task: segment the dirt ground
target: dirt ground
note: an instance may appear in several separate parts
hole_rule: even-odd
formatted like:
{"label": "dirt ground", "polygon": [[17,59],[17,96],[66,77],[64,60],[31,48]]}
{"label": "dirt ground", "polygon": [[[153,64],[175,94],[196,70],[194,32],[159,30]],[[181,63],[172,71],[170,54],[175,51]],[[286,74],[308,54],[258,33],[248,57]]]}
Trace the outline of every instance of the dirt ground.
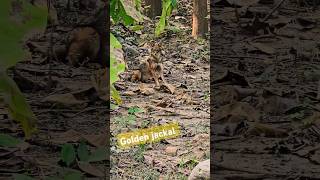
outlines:
{"label": "dirt ground", "polygon": [[318,4],[313,5],[311,1],[261,1],[251,1],[239,0],[234,4],[227,0],[220,0],[211,5],[212,17],[211,46],[210,50],[212,66],[211,73],[213,119],[211,123],[213,151],[213,179],[259,179],[263,180],[276,179],[320,179],[320,152],[319,148],[320,136],[319,112],[320,108],[319,82],[320,78],[319,40],[320,36],[319,17],[320,13]]}
{"label": "dirt ground", "polygon": [[[132,71],[139,63],[142,58],[148,54],[145,44],[151,40],[154,40],[153,33],[156,21],[148,22],[144,23],[144,29],[139,33],[132,33],[118,26],[112,27],[112,31],[120,40],[123,44],[126,55],[126,62],[129,68],[127,72],[121,75],[121,81],[117,82],[116,86],[119,90],[124,103],[111,112],[111,132],[112,136],[111,147],[111,179],[186,179],[198,162],[209,159],[209,148],[210,144],[209,140],[210,126],[209,102],[210,97],[209,86],[209,41],[205,39],[194,40],[191,36],[191,12],[192,8],[190,0],[178,1],[178,9],[172,16],[169,21],[171,28],[165,35],[155,41],[160,41],[164,52],[163,61],[165,78],[168,83],[175,87],[173,95],[165,88],[155,89],[155,82],[132,82],[128,80]],[[129,132],[136,129],[145,128],[163,124],[171,122],[178,122],[181,129],[181,136],[177,138],[164,140],[158,143],[152,144],[148,144],[126,150],[120,149],[116,146],[116,135],[122,132]],[[143,111],[132,118],[128,113],[133,108],[139,109]],[[167,151],[167,148],[176,148],[177,152],[172,154]]]}

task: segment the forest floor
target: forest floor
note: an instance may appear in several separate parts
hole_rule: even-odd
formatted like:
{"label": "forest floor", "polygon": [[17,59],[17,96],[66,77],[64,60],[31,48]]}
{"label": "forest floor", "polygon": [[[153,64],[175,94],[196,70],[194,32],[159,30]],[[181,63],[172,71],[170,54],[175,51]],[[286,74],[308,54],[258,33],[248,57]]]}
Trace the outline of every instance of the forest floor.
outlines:
{"label": "forest floor", "polygon": [[[209,105],[210,94],[209,89],[209,41],[204,39],[194,40],[191,36],[191,4],[190,0],[178,1],[178,10],[170,19],[171,29],[161,39],[165,54],[163,58],[164,72],[167,82],[176,88],[173,94],[162,89],[154,89],[154,83],[130,82],[127,78],[133,67],[139,63],[139,57],[146,54],[146,50],[141,45],[153,38],[155,21],[146,22],[141,33],[128,30],[120,26],[116,26],[111,29],[123,45],[129,69],[121,76],[121,80],[115,84],[121,95],[123,103],[111,111],[111,179],[186,179],[195,165],[199,162],[208,159],[210,150],[209,139],[210,124]],[[96,72],[102,67],[98,64],[88,63],[78,68],[72,67],[63,62],[52,60],[49,64],[47,56],[40,53],[18,64],[9,71],[26,98],[38,120],[37,125],[38,131],[22,148],[0,148],[0,179],[9,179],[15,173],[28,175],[40,179],[47,177],[57,177],[61,179],[71,172],[81,172],[88,179],[104,179],[108,163],[105,158],[107,124],[109,109],[108,99],[98,92],[97,84],[102,75]],[[154,126],[174,121],[178,122],[181,129],[181,135],[177,138],[164,140],[158,143],[144,145],[126,150],[119,149],[116,145],[116,135],[120,133]],[[96,155],[88,166],[75,161],[68,168],[61,160],[61,147],[67,143],[72,144],[77,150],[83,142],[92,154]],[[0,107],[1,132],[23,139],[23,132],[20,126],[12,122],[5,107]],[[128,117],[128,110],[134,108],[144,111]],[[165,148],[177,148],[176,154],[168,154]],[[144,89],[152,89],[153,93],[142,94],[138,92]],[[40,45],[47,43],[48,37],[38,39]],[[66,33],[70,30],[61,28],[59,33]]]}
{"label": "forest floor", "polygon": [[[37,118],[37,131],[33,137],[24,144],[23,148],[7,148],[1,147],[0,179],[7,179],[14,174],[25,174],[38,179],[43,179],[47,177],[56,177],[53,179],[59,179],[75,172],[81,172],[87,179],[101,177],[105,177],[107,163],[106,159],[107,153],[107,134],[108,106],[107,102],[97,98],[97,93],[94,87],[91,76],[95,74],[100,65],[91,64],[85,67],[75,68],[71,68],[73,75],[70,75],[70,69],[67,65],[61,62],[51,62],[51,69],[45,60],[46,58],[39,57],[26,62],[19,63],[14,67],[14,71],[10,70],[10,74],[16,82],[25,96],[33,111]],[[85,167],[78,164],[74,161],[68,168],[61,160],[61,147],[68,143],[73,144],[76,150],[83,141],[90,152],[100,152],[97,159],[92,162],[89,166]],[[22,139],[24,135],[20,126],[12,121],[9,117],[8,112],[3,106],[0,108],[1,132]],[[49,88],[48,74],[50,68],[53,85]]]}
{"label": "forest floor", "polygon": [[[165,55],[162,58],[165,78],[168,83],[176,88],[172,94],[164,88],[156,89],[154,82],[132,82],[128,80],[133,69],[137,67],[142,57],[148,55],[146,45],[150,40],[154,40],[154,29],[157,21],[145,21],[143,30],[139,32],[131,32],[118,26],[112,27],[112,31],[118,38],[123,45],[125,53],[125,59],[129,70],[125,73],[121,75],[121,80],[115,84],[122,96],[123,104],[116,108],[111,113],[111,125],[110,127],[112,136],[111,147],[111,179],[187,179],[196,164],[204,160],[209,159],[210,147],[209,132],[210,134],[210,118],[209,105],[210,101],[209,82],[209,41],[204,39],[195,40],[191,36],[191,29],[192,19],[191,12],[192,8],[191,1],[186,0],[182,1],[178,1],[178,9],[172,16],[169,21],[171,28],[161,37],[155,40],[160,42]],[[171,139],[167,139],[157,143],[144,145],[127,149],[119,149],[116,145],[116,134],[155,126],[171,122],[178,122],[181,130],[181,136]],[[134,116],[130,116],[128,111],[132,112],[133,108],[137,111],[142,111]],[[165,149],[177,149],[175,154]]]}
{"label": "forest floor", "polygon": [[[270,15],[273,9],[281,0],[271,1],[252,1],[238,0],[236,5],[230,4],[228,0],[221,0],[212,5],[212,23],[213,27],[211,33],[212,43],[210,48],[212,65],[212,88],[214,120],[211,122],[214,151],[213,163],[214,167],[213,171],[213,179],[259,179],[263,180],[276,179],[320,179],[320,150],[319,146],[320,138],[320,91],[319,87],[320,73],[319,45],[320,21],[320,9],[319,5],[314,11],[312,4],[305,4],[310,1],[286,1]],[[269,15],[268,19],[263,19]],[[301,2],[300,6],[297,2]]]}

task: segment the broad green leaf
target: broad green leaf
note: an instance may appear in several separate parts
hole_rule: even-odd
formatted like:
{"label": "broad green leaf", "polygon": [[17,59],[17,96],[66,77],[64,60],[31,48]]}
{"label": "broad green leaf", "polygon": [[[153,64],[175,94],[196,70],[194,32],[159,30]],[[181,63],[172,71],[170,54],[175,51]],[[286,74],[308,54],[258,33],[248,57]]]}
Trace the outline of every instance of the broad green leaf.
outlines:
{"label": "broad green leaf", "polygon": [[75,150],[72,144],[64,144],[62,147],[61,154],[61,158],[64,163],[66,163],[67,166],[70,166],[75,159],[76,157]]}
{"label": "broad green leaf", "polygon": [[78,158],[79,156],[80,161],[87,161],[89,156],[89,151],[87,145],[82,141],[79,146],[77,150]]}
{"label": "broad green leaf", "polygon": [[14,81],[9,77],[4,73],[6,72],[0,70],[0,91],[1,93],[2,91],[5,104],[7,104],[11,118],[20,123],[24,131],[26,138],[30,137],[32,133],[36,131],[36,118],[27,102],[26,101],[23,95]]}
{"label": "broad green leaf", "polygon": [[171,0],[172,7],[175,8],[177,7],[177,0]]}
{"label": "broad green leaf", "polygon": [[13,178],[16,180],[35,180],[35,179],[29,176],[21,174],[13,174]]}
{"label": "broad green leaf", "polygon": [[111,32],[110,34],[110,43],[112,48],[122,48],[122,45],[121,44],[117,39]]}
{"label": "broad green leaf", "polygon": [[141,112],[144,112],[143,109],[140,108],[136,106],[132,107],[131,106],[128,110],[129,115],[130,114],[133,114]]}
{"label": "broad green leaf", "polygon": [[122,4],[127,15],[134,19],[134,20],[138,22],[142,22],[143,20],[143,15],[138,11],[136,9],[135,5],[134,0],[120,0]]}
{"label": "broad green leaf", "polygon": [[89,156],[88,161],[89,162],[94,162],[103,161],[107,159],[107,149],[105,148],[99,148]]}
{"label": "broad green leaf", "polygon": [[111,65],[110,72],[110,81],[111,89],[110,87],[111,94],[111,98],[115,100],[117,104],[121,104],[122,103],[120,95],[118,91],[114,88],[113,84],[117,81],[119,80],[119,73],[124,72],[125,70],[125,64],[119,62],[124,62],[123,55],[122,46],[120,43],[112,33],[110,33],[110,42],[111,46],[110,51],[110,67]]}
{"label": "broad green leaf", "polygon": [[120,95],[118,91],[117,91],[113,85],[111,85],[111,98],[115,100],[118,105],[122,104],[122,100]]}
{"label": "broad green leaf", "polygon": [[9,135],[4,134],[0,134],[0,146],[5,147],[18,147],[16,146],[20,144],[24,142],[20,140]]}
{"label": "broad green leaf", "polygon": [[110,3],[110,15],[111,19],[115,22],[118,22],[120,17],[119,18],[118,8],[119,0],[111,0]]}
{"label": "broad green leaf", "polygon": [[133,0],[111,0],[110,5],[110,15],[111,17],[114,22],[119,22],[121,19],[125,25],[130,25],[134,23],[136,20],[136,22],[140,22],[143,20],[143,16],[140,12],[135,9],[135,6]]}
{"label": "broad green leaf", "polygon": [[116,60],[116,59],[112,53],[110,56],[110,67],[111,65],[110,72],[110,84],[112,84],[119,80],[119,73],[124,72],[125,68],[125,64],[121,63],[118,63]]}
{"label": "broad green leaf", "polygon": [[[38,28],[42,29],[46,26],[47,18],[47,12],[46,8],[42,7],[35,7],[25,0],[21,1],[5,0],[0,0],[0,26],[1,24],[0,33],[0,68],[6,69],[14,65],[24,57],[25,53],[22,47],[21,42],[26,35],[30,32],[35,30]],[[14,4],[15,8],[11,5]],[[11,52],[14,50],[14,53]]]}
{"label": "broad green leaf", "polygon": [[162,13],[159,21],[156,26],[155,33],[155,34],[157,37],[161,35],[164,32],[167,22],[166,22],[168,17],[171,15],[173,8],[175,8],[177,3],[176,2],[175,0],[163,0],[162,3]]}
{"label": "broad green leaf", "polygon": [[73,173],[69,173],[64,176],[64,180],[83,180],[84,178],[81,172],[71,172]]}

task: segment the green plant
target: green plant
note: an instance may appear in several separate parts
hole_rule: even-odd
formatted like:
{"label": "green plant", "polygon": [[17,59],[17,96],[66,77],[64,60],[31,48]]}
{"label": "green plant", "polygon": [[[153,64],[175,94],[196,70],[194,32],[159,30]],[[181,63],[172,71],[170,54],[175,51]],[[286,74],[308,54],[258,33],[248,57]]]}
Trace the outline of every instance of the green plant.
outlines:
{"label": "green plant", "polygon": [[[123,52],[121,51],[122,47],[120,43],[115,36],[111,33],[110,34],[110,84],[111,98],[115,100],[117,104],[121,104],[122,103],[121,98],[119,93],[116,89],[113,84],[117,81],[119,80],[119,79],[118,75],[125,70],[125,65],[123,59],[122,59],[118,57],[123,57]],[[136,8],[137,3],[141,2],[136,0],[134,4],[133,1],[121,0],[111,0],[110,3],[110,14],[111,20],[115,23],[122,22],[127,26],[131,25],[135,22],[140,22],[143,20],[143,16],[141,14]],[[120,52],[121,56],[117,56]]]}
{"label": "green plant", "polygon": [[143,162],[144,158],[144,155],[143,157],[145,150],[145,144],[140,144],[142,145],[138,145],[140,146],[135,150],[134,155],[133,154],[135,160],[139,162]]}
{"label": "green plant", "polygon": [[134,125],[136,121],[136,116],[131,114],[127,115],[119,117],[115,117],[114,120],[115,123],[120,125],[122,127],[127,127],[131,125]]}
{"label": "green plant", "polygon": [[122,47],[119,41],[115,38],[113,34],[110,34],[110,67],[111,65],[110,72],[110,83],[111,97],[115,100],[117,104],[121,104],[122,102],[119,92],[116,89],[113,84],[117,81],[119,80],[118,74],[125,71],[125,64],[123,63],[119,63],[119,61],[117,61],[116,54],[115,56],[117,50],[121,49]]}
{"label": "green plant", "polygon": [[25,52],[22,48],[21,41],[31,32],[38,28],[43,29],[45,28],[47,17],[47,12],[45,8],[41,7],[35,7],[25,0],[0,0],[0,43],[0,93],[2,93],[4,102],[8,107],[11,118],[20,123],[27,139],[30,137],[32,133],[36,131],[36,118],[26,101],[25,98],[14,81],[7,75],[7,69],[13,66],[25,56]]}
{"label": "green plant", "polygon": [[74,161],[76,157],[75,150],[72,144],[65,144],[62,146],[61,155],[61,160],[69,167]]}
{"label": "green plant", "polygon": [[131,106],[128,110],[128,114],[133,114],[133,115],[137,113],[144,112],[144,110],[136,106],[132,107]]}
{"label": "green plant", "polygon": [[114,118],[114,122],[118,124],[122,127],[127,127],[131,125],[134,125],[136,122],[136,113],[140,113],[145,111],[144,110],[136,106],[135,106],[128,108],[128,113],[129,114],[118,117],[116,117]]}
{"label": "green plant", "polygon": [[171,16],[172,10],[176,8],[177,6],[177,1],[175,0],[162,0],[162,13],[159,21],[156,26],[155,33],[155,34],[157,37],[161,35],[164,31],[167,24],[167,18]]}
{"label": "green plant", "polygon": [[61,159],[67,166],[71,166],[74,161],[75,163],[75,160],[88,163],[93,162],[97,162],[101,161],[106,160],[107,154],[107,149],[103,147],[97,149],[91,153],[90,152],[88,149],[87,145],[82,141],[79,145],[77,149],[77,152],[72,144],[65,144],[62,146],[61,153]]}
{"label": "green plant", "polygon": [[35,179],[31,177],[23,174],[13,174],[13,178],[16,180],[33,180]]}
{"label": "green plant", "polygon": [[4,134],[0,134],[0,147],[17,147],[21,144],[24,142],[20,140],[9,135]]}

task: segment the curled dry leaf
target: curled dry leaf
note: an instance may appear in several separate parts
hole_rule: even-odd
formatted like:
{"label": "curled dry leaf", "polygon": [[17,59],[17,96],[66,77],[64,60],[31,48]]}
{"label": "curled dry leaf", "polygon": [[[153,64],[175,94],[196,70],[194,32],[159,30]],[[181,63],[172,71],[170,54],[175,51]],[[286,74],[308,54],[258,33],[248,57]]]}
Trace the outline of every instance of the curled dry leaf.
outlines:
{"label": "curled dry leaf", "polygon": [[217,120],[227,119],[232,116],[239,116],[246,117],[247,120],[254,122],[258,122],[260,119],[260,112],[253,107],[249,104],[245,102],[237,102],[230,104],[220,107],[217,111],[215,118]]}
{"label": "curled dry leaf", "polygon": [[105,176],[103,172],[104,171],[102,171],[97,167],[85,162],[82,162],[78,161],[77,164],[79,168],[80,169],[84,172],[96,177],[103,177]]}
{"label": "curled dry leaf", "polygon": [[228,70],[220,77],[212,81],[212,84],[230,84],[244,86],[249,86],[249,84],[245,77],[244,76],[237,73],[232,72]]}
{"label": "curled dry leaf", "polygon": [[81,138],[81,133],[78,132],[72,129],[65,132],[61,133],[56,133],[52,135],[54,137],[56,137],[50,141],[56,143],[60,144],[64,144],[70,142],[76,142],[80,140]]}
{"label": "curled dry leaf", "polygon": [[260,96],[258,108],[264,109],[263,110],[264,112],[276,115],[279,115],[285,113],[291,109],[292,108],[298,106],[298,102],[297,104],[296,100],[282,97],[275,95],[267,95],[269,96],[261,97]]}
{"label": "curled dry leaf", "polygon": [[256,43],[251,42],[250,45],[251,45],[257,49],[258,50],[264,53],[269,54],[273,54],[275,53],[275,49],[269,45],[268,44],[264,44],[256,42]]}
{"label": "curled dry leaf", "polygon": [[99,134],[97,135],[82,135],[82,137],[88,141],[88,142],[96,147],[105,147],[107,144],[107,134]]}
{"label": "curled dry leaf", "polygon": [[107,134],[89,135],[85,135],[78,132],[72,129],[62,133],[55,133],[51,136],[56,137],[50,141],[59,144],[64,144],[70,142],[79,142],[82,138],[86,140],[92,145],[98,147],[105,147],[107,143]]}
{"label": "curled dry leaf", "polygon": [[276,128],[274,128],[274,127],[259,123],[254,123],[256,124],[252,124],[248,131],[246,133],[247,137],[248,135],[259,136],[260,136],[272,138],[280,138],[287,137],[288,135],[288,133],[284,130]]}
{"label": "curled dry leaf", "polygon": [[42,102],[47,102],[56,104],[64,106],[68,106],[77,105],[85,104],[86,102],[87,101],[80,100],[76,98],[73,94],[69,93],[65,94],[58,94],[49,96],[42,100]]}

